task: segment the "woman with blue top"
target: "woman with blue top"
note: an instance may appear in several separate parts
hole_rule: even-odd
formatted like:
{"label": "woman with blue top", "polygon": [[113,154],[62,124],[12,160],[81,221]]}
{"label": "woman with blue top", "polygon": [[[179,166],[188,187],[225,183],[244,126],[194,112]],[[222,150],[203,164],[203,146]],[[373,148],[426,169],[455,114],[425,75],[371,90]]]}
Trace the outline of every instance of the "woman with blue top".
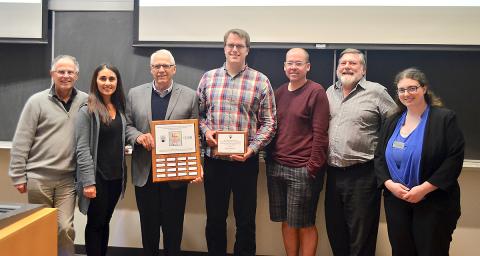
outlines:
{"label": "woman with blue top", "polygon": [[389,237],[393,256],[402,255],[430,255],[434,256],[448,255],[453,232],[460,214],[460,191],[457,179],[461,172],[464,156],[464,139],[453,111],[443,108],[440,100],[431,92],[428,82],[424,73],[416,68],[409,68],[396,75],[395,82],[397,93],[396,101],[399,111],[386,121],[382,131],[375,155],[375,169],[379,186],[384,188],[384,203]]}
{"label": "woman with blue top", "polygon": [[76,121],[75,134],[76,139],[77,183],[77,192],[79,199],[78,205],[81,212],[87,215],[87,224],[85,230],[85,244],[87,255],[106,255],[109,236],[109,223],[120,195],[124,193],[126,184],[125,145],[125,131],[126,123],[124,114],[125,108],[125,97],[119,72],[117,68],[108,64],[102,64],[95,69],[92,78],[88,103],[80,108]]}

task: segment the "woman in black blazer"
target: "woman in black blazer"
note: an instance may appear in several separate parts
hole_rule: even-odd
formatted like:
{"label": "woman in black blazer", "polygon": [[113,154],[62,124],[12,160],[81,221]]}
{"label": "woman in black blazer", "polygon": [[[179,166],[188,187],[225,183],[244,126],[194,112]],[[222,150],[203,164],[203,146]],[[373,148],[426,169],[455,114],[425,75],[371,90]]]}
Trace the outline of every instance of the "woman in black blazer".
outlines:
{"label": "woman in black blazer", "polygon": [[442,107],[442,102],[430,91],[428,82],[424,73],[416,68],[409,68],[397,74],[395,81],[397,92],[396,102],[399,110],[385,122],[375,154],[375,170],[379,187],[384,187],[384,202],[389,238],[392,248],[392,255],[448,255],[453,232],[460,214],[460,191],[457,179],[461,171],[464,158],[464,139],[461,131],[458,126],[454,112]]}

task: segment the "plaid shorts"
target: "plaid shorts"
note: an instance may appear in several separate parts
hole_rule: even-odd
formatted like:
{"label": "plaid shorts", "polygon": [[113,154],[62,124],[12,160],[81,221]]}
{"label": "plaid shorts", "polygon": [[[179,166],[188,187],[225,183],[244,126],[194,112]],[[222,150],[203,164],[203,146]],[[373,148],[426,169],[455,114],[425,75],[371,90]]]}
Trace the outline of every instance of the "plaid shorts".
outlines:
{"label": "plaid shorts", "polygon": [[320,172],[315,179],[309,175],[306,167],[295,168],[282,165],[270,160],[267,164],[267,182],[269,199],[270,219],[275,222],[286,222],[290,227],[297,228],[309,227],[315,225],[317,207],[320,193],[322,189],[324,172]]}

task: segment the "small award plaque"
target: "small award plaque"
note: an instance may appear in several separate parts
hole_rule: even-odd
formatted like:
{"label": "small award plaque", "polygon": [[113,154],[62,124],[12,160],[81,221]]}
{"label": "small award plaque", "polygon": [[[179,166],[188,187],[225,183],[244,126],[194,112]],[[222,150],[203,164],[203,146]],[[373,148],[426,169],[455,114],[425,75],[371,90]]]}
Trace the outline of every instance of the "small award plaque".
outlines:
{"label": "small award plaque", "polygon": [[217,131],[216,134],[217,146],[213,148],[213,153],[217,156],[237,154],[243,154],[247,152],[248,135],[247,131]]}
{"label": "small award plaque", "polygon": [[166,120],[152,121],[151,126],[152,135],[155,141],[155,147],[152,151],[152,172],[153,182],[173,181],[184,180],[193,180],[201,176],[201,168],[200,153],[198,131],[198,119],[186,119],[184,120]]}

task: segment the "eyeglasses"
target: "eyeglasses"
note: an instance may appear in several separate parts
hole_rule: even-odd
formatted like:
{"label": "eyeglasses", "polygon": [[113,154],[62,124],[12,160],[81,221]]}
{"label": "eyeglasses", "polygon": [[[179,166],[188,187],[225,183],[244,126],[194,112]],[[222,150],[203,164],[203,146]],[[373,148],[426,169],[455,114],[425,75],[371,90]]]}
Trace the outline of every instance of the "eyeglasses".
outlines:
{"label": "eyeglasses", "polygon": [[52,71],[54,72],[60,76],[66,76],[70,77],[75,75],[76,73],[75,71],[67,70],[54,70],[56,71]]}
{"label": "eyeglasses", "polygon": [[172,67],[176,65],[174,64],[158,64],[156,65],[151,65],[152,68],[156,70],[160,70],[162,67],[164,70],[168,70]]}
{"label": "eyeglasses", "polygon": [[420,86],[410,86],[406,88],[403,88],[397,89],[397,92],[400,96],[400,94],[404,94],[405,92],[412,93],[416,93],[418,88],[423,87],[419,85]]}
{"label": "eyeglasses", "polygon": [[229,50],[230,48],[230,50],[235,48],[235,47],[239,50],[241,50],[247,47],[245,45],[237,44],[227,44],[225,45]]}
{"label": "eyeglasses", "polygon": [[294,62],[288,61],[290,62],[286,62],[284,63],[286,67],[298,67],[296,68],[300,67],[304,66],[304,65],[308,63],[306,62]]}

